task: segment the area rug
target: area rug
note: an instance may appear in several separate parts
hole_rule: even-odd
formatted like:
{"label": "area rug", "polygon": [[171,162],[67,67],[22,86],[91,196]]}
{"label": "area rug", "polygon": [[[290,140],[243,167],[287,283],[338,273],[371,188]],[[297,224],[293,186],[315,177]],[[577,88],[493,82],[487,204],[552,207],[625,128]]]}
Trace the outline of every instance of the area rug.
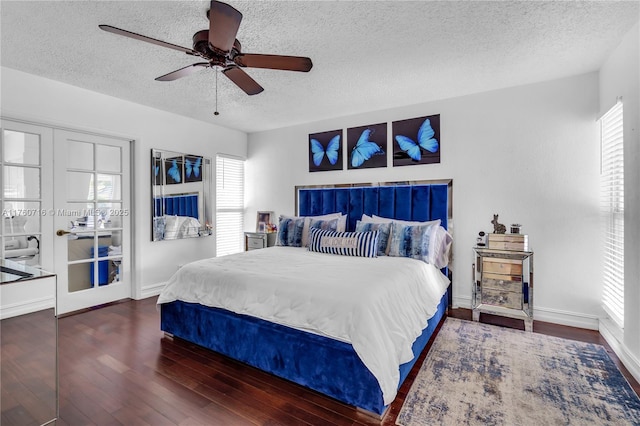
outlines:
{"label": "area rug", "polygon": [[640,425],[640,400],[601,345],[590,344],[469,321],[447,318],[435,340],[407,396],[395,424],[405,426],[428,425]]}

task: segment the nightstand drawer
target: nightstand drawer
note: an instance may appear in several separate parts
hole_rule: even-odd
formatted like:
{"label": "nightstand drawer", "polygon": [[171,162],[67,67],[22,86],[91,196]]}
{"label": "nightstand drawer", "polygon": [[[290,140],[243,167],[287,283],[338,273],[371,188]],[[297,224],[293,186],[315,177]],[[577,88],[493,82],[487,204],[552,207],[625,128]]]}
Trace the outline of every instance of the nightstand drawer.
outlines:
{"label": "nightstand drawer", "polygon": [[484,258],[482,261],[482,269],[484,273],[494,273],[508,275],[514,275],[518,276],[522,275],[522,262],[519,260],[499,258]]}
{"label": "nightstand drawer", "polygon": [[483,277],[482,282],[482,289],[493,289],[501,291],[516,292],[522,292],[522,281],[517,281],[505,279],[501,279],[487,278]]}
{"label": "nightstand drawer", "polygon": [[497,306],[514,309],[523,309],[522,298],[522,292],[515,292],[505,291],[489,288],[482,288],[482,303]]}
{"label": "nightstand drawer", "polygon": [[247,250],[260,249],[265,248],[266,246],[266,239],[261,237],[247,237],[246,243],[247,245]]}

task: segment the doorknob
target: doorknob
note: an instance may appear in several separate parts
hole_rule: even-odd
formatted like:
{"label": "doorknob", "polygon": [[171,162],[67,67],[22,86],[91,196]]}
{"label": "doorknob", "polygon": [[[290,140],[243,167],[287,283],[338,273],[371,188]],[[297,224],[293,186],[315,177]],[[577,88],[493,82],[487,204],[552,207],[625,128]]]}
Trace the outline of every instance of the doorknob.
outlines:
{"label": "doorknob", "polygon": [[62,236],[67,234],[71,234],[73,232],[63,230],[61,229],[60,229],[56,231],[56,235],[58,236]]}

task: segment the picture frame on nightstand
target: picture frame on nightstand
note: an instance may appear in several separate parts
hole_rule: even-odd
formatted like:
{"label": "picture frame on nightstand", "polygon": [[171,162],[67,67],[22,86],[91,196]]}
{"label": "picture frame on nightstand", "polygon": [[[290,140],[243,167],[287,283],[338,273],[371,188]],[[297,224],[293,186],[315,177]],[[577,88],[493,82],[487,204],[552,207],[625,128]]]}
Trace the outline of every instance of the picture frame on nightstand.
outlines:
{"label": "picture frame on nightstand", "polygon": [[273,223],[271,219],[275,216],[273,211],[257,211],[256,228],[256,232],[260,233],[264,233],[268,231],[268,225]]}

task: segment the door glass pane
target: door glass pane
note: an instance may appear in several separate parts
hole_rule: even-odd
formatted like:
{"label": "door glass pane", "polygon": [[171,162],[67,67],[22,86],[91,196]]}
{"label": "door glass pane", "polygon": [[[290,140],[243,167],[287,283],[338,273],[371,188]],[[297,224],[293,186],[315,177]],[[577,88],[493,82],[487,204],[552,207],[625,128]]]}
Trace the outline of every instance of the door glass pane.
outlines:
{"label": "door glass pane", "polygon": [[122,225],[122,220],[123,216],[128,216],[128,211],[123,211],[121,203],[103,202],[97,202],[98,208],[101,221],[101,228],[107,229],[110,228],[120,228]]}
{"label": "door glass pane", "polygon": [[121,175],[97,174],[97,189],[98,193],[97,200],[121,200]]}
{"label": "door glass pane", "polygon": [[4,165],[4,198],[40,198],[40,169],[32,167],[12,166]]}
{"label": "door glass pane", "polygon": [[110,172],[121,173],[121,148],[105,145],[96,145],[96,163],[97,161],[96,170],[103,172]]}
{"label": "door glass pane", "polygon": [[109,283],[115,283],[120,282],[120,276],[121,270],[122,258],[118,258],[116,259],[111,259],[109,265]]}
{"label": "door glass pane", "polygon": [[71,169],[86,170],[94,170],[93,155],[93,144],[84,142],[72,141],[67,141],[67,168]]}
{"label": "door glass pane", "polygon": [[3,231],[9,234],[24,233],[40,233],[41,229],[41,215],[45,215],[54,212],[45,211],[41,211],[41,202],[5,201],[2,212],[4,217],[3,224]]}
{"label": "door glass pane", "polygon": [[72,261],[90,259],[94,258],[94,237],[93,233],[77,233],[67,235],[68,241],[68,260]]}
{"label": "door glass pane", "polygon": [[68,292],[73,292],[83,290],[90,289],[94,280],[91,274],[93,262],[89,262],[85,263],[73,264],[68,265]]}
{"label": "door glass pane", "polygon": [[93,200],[93,173],[81,172],[67,172],[67,196],[68,200]]}
{"label": "door glass pane", "polygon": [[34,165],[40,165],[40,139],[39,135],[25,133],[7,130],[4,130],[4,148],[3,157],[5,162],[12,163]]}

